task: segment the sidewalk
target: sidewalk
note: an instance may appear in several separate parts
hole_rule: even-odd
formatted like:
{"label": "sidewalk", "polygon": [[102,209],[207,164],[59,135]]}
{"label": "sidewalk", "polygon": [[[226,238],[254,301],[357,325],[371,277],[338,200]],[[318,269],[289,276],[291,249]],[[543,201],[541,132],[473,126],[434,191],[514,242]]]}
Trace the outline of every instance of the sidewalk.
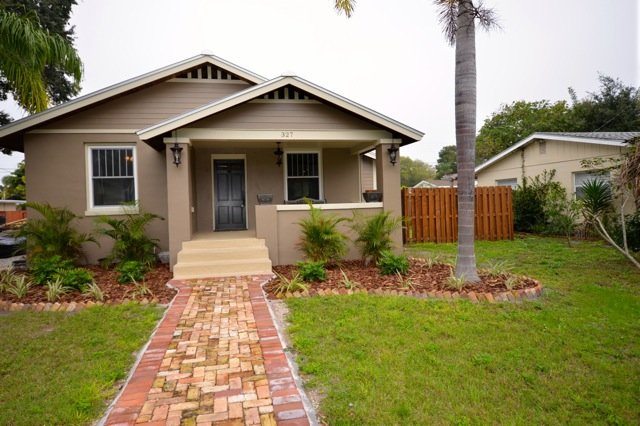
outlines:
{"label": "sidewalk", "polygon": [[269,276],[242,276],[190,281],[190,282],[171,281],[180,291],[145,351],[131,378],[108,415],[105,425],[209,425],[213,424],[236,425],[309,425],[308,419],[289,367],[260,286]]}

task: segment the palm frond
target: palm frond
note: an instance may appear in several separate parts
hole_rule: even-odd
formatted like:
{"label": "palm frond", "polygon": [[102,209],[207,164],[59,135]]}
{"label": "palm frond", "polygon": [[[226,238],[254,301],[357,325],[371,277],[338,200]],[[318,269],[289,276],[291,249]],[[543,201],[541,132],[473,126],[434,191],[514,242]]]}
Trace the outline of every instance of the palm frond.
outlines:
{"label": "palm frond", "polygon": [[356,2],[355,0],[335,0],[334,8],[335,8],[338,13],[344,12],[348,19],[351,17],[353,13],[355,8]]}

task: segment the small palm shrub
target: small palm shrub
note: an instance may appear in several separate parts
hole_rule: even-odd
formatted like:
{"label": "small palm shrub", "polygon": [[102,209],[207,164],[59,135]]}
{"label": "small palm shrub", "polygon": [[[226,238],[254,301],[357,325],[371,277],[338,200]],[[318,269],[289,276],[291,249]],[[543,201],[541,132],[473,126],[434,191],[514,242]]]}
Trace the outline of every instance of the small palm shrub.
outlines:
{"label": "small palm shrub", "polygon": [[381,212],[365,219],[362,215],[355,214],[351,220],[351,227],[357,235],[355,242],[359,249],[366,264],[370,260],[377,263],[383,252],[390,251],[393,247],[393,243],[391,239],[391,233],[402,225],[402,218],[398,217],[393,218],[389,212]]}
{"label": "small palm shrub", "polygon": [[289,279],[281,274],[276,273],[278,280],[278,282],[274,290],[275,294],[280,295],[288,293],[293,293],[299,291],[303,292],[308,290],[307,286],[302,279],[298,273],[293,278]]}
{"label": "small palm shrub", "polygon": [[396,255],[389,251],[384,251],[381,255],[378,261],[378,269],[382,275],[393,275],[399,273],[403,275],[408,273],[409,269],[409,262],[406,256],[402,255]]}
{"label": "small palm shrub", "polygon": [[320,261],[328,264],[337,263],[343,258],[347,251],[346,236],[337,230],[337,225],[347,219],[325,214],[320,210],[316,208],[309,202],[308,204],[310,208],[309,217],[300,221],[299,224],[302,229],[302,237],[299,246],[308,259],[312,261]]}
{"label": "small palm shrub", "polygon": [[583,196],[581,200],[581,206],[583,214],[588,221],[595,217],[600,217],[605,214],[610,212],[612,208],[613,197],[609,183],[600,179],[594,179],[592,180],[588,180],[582,185]]}
{"label": "small palm shrub", "polygon": [[40,219],[29,218],[23,227],[19,229],[13,234],[17,237],[24,237],[26,241],[26,248],[29,259],[41,256],[47,257],[57,255],[74,262],[82,255],[82,244],[89,242],[97,243],[91,234],[79,232],[72,227],[72,223],[80,217],[65,208],[57,208],[45,203],[28,202],[25,206],[32,209],[40,214]]}
{"label": "small palm shrub", "polygon": [[125,284],[133,282],[141,282],[144,278],[144,274],[146,269],[145,265],[141,262],[133,260],[129,260],[131,261],[126,261],[117,266],[116,269],[119,273],[117,280],[120,284]]}
{"label": "small palm shrub", "polygon": [[327,278],[327,274],[324,263],[320,261],[316,262],[312,261],[305,262],[298,262],[296,266],[299,274],[302,279],[306,282],[317,281],[325,281]]}
{"label": "small palm shrub", "polygon": [[157,239],[152,239],[146,235],[146,228],[149,223],[157,219],[164,220],[160,216],[147,212],[142,212],[138,213],[128,212],[123,219],[106,216],[102,216],[96,219],[96,224],[98,225],[97,232],[102,235],[108,236],[114,240],[114,244],[111,252],[105,259],[105,263],[110,264],[131,261],[137,261],[142,263],[149,267],[156,262],[155,251],[158,246]]}

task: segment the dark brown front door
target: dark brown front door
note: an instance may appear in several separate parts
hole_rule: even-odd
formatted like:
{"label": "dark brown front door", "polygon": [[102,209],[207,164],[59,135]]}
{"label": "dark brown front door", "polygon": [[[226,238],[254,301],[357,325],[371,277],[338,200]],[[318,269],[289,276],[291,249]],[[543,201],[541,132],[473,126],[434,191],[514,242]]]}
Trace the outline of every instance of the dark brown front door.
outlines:
{"label": "dark brown front door", "polygon": [[225,230],[241,230],[246,229],[245,198],[245,179],[244,160],[240,159],[227,160],[213,160],[214,174],[215,214],[215,229],[220,231]]}

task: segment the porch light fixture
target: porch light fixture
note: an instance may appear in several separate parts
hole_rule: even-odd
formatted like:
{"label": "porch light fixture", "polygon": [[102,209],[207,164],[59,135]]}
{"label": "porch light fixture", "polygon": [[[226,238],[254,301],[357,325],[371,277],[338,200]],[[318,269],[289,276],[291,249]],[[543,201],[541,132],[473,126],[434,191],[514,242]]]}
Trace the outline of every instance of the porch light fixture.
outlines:
{"label": "porch light fixture", "polygon": [[281,142],[277,142],[277,147],[275,151],[273,153],[276,157],[276,164],[279,166],[283,165],[282,164],[283,153],[284,153],[280,146]]}
{"label": "porch light fixture", "polygon": [[394,142],[387,150],[388,150],[390,163],[393,165],[397,164],[399,148]]}
{"label": "porch light fixture", "polygon": [[176,130],[174,133],[175,140],[174,144],[170,149],[172,152],[173,158],[173,162],[176,166],[177,168],[181,163],[181,154],[183,149],[178,143],[178,133]]}

